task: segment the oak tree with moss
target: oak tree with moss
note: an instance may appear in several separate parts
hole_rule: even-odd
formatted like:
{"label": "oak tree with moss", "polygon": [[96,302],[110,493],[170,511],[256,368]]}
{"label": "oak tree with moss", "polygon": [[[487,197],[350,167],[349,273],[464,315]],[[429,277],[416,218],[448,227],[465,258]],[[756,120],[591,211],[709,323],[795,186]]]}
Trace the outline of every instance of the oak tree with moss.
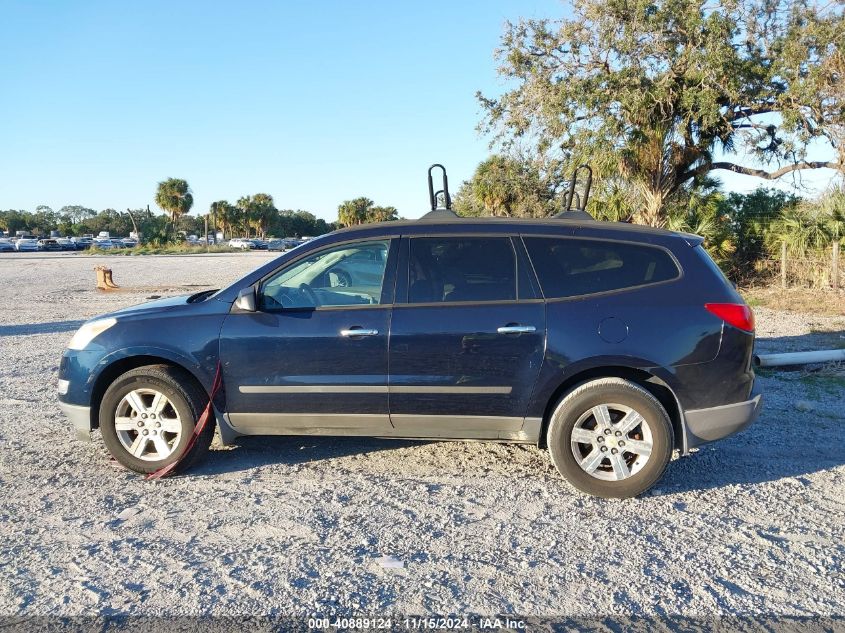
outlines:
{"label": "oak tree with moss", "polygon": [[550,161],[591,162],[601,178],[623,178],[637,195],[638,221],[662,227],[667,221],[667,203],[684,188],[716,170],[727,170],[771,180],[799,170],[827,167],[845,172],[845,73],[843,3],[787,0],[573,0],[571,18],[562,20],[525,20],[508,24],[497,56],[501,74],[512,87],[497,98],[478,94],[486,115],[481,129],[494,132],[505,145],[529,146]]}

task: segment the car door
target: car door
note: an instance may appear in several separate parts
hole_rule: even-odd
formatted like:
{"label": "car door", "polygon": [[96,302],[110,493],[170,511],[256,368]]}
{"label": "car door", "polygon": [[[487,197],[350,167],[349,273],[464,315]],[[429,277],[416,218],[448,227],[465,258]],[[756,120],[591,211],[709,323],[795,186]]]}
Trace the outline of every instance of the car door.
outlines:
{"label": "car door", "polygon": [[[390,427],[387,390],[388,370],[388,337],[396,264],[396,239],[385,238],[353,241],[306,253],[256,284],[256,312],[234,312],[225,319],[220,336],[220,352],[229,419],[233,427],[243,433],[290,434],[328,433],[373,434]],[[381,272],[365,283],[340,287],[330,270],[363,252],[379,253],[382,263]]]}
{"label": "car door", "polygon": [[524,255],[508,236],[457,235],[408,237],[404,241],[397,300],[392,317],[389,357],[390,367],[390,416],[396,430],[407,436],[501,439],[524,439],[531,436],[538,421],[525,421],[524,416],[544,355],[545,326],[544,305],[530,279]]}

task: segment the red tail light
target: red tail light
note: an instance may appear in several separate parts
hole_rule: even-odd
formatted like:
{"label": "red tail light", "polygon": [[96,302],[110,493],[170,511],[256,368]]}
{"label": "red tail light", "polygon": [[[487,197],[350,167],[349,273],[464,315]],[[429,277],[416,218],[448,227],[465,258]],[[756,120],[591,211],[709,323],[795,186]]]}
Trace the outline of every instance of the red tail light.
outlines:
{"label": "red tail light", "polygon": [[710,312],[736,328],[749,332],[753,332],[755,327],[753,311],[746,304],[724,303],[707,303],[704,307]]}

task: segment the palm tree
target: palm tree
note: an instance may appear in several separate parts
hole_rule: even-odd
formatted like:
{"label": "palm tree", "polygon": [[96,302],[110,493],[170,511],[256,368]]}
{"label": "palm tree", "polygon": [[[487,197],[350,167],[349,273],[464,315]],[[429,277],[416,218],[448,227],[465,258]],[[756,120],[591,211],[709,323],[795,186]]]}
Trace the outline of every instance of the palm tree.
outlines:
{"label": "palm tree", "polygon": [[252,215],[252,200],[251,196],[243,196],[236,201],[237,216],[236,225],[243,234],[247,237],[249,237]]}
{"label": "palm tree", "polygon": [[175,226],[176,220],[183,215],[188,213],[193,205],[193,198],[187,181],[183,179],[169,178],[167,180],[159,182],[155,197],[155,201],[158,206],[169,214],[171,223]]}
{"label": "palm tree", "polygon": [[513,208],[519,197],[519,187],[521,183],[521,165],[515,161],[503,156],[495,155],[479,164],[473,179],[473,187],[476,200],[494,216],[498,215],[511,216],[513,212]]}
{"label": "palm tree", "polygon": [[225,200],[220,200],[215,202],[211,203],[209,211],[212,216],[212,225],[215,231],[219,229],[223,232],[224,238],[231,227],[233,219],[233,206]]}
{"label": "palm tree", "polygon": [[770,248],[774,251],[784,243],[789,254],[797,257],[804,258],[812,251],[823,248],[829,244],[831,237],[827,225],[828,220],[817,205],[805,203],[800,205],[784,209],[780,216],[773,223],[767,235],[767,240]]}
{"label": "palm tree", "polygon": [[262,239],[265,237],[268,227],[278,213],[274,203],[273,197],[269,194],[263,193],[257,193],[252,198],[252,205],[253,209],[252,218],[252,224]]}
{"label": "palm tree", "polygon": [[691,188],[681,192],[683,199],[668,208],[667,226],[670,230],[695,234],[704,238],[704,247],[720,267],[732,277],[735,272],[731,257],[736,249],[731,230],[729,218],[721,212],[720,206],[724,196],[719,190],[720,183],[714,179],[706,178]]}
{"label": "palm tree", "polygon": [[368,222],[368,218],[370,211],[374,205],[373,201],[365,197],[360,197],[353,200],[344,201],[338,208],[338,223],[343,226],[347,226],[359,225]]}
{"label": "palm tree", "polygon": [[845,237],[845,183],[838,183],[831,188],[827,193],[823,195],[819,202],[819,207],[827,233],[832,241],[839,242]]}
{"label": "palm tree", "polygon": [[392,206],[375,206],[369,209],[367,217],[367,222],[381,222],[398,220],[398,210]]}

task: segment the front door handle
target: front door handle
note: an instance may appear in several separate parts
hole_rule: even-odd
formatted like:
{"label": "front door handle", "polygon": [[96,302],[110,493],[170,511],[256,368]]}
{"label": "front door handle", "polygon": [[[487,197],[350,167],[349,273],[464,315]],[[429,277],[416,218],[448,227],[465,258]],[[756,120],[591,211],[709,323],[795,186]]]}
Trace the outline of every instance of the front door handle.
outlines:
{"label": "front door handle", "polygon": [[531,333],[536,331],[536,328],[534,326],[526,325],[508,325],[497,328],[497,332],[500,334],[512,334]]}
{"label": "front door handle", "polygon": [[340,331],[340,335],[344,337],[372,336],[378,335],[379,331],[375,329],[364,329],[357,326],[354,326],[348,329],[344,329]]}

